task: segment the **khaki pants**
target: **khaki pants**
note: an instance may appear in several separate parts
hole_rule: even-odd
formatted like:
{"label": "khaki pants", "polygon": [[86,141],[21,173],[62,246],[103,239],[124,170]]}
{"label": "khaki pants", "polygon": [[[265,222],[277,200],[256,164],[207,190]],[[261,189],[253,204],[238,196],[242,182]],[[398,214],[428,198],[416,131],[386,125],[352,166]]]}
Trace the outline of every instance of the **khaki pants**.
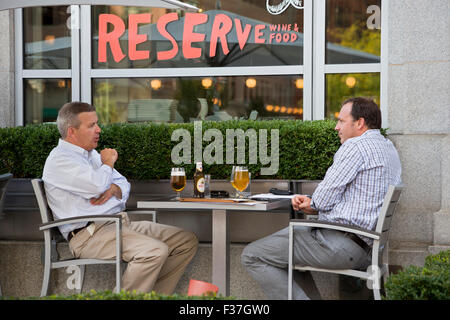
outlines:
{"label": "khaki pants", "polygon": [[[122,211],[122,258],[128,265],[122,276],[122,288],[127,291],[148,292],[152,290],[164,294],[172,294],[186,267],[194,256],[198,245],[198,240],[193,233],[176,227],[156,223],[148,221],[130,222],[126,213]],[[69,243],[70,249],[76,258],[114,259],[116,249],[115,222],[96,222],[94,232],[92,236],[86,228],[76,234]]]}

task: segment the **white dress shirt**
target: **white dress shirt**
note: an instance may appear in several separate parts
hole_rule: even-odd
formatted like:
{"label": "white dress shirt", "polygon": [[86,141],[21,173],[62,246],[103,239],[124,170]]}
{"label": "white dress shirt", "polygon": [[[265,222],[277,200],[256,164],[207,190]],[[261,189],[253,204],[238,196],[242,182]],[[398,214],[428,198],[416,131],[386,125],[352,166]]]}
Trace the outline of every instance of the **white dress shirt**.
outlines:
{"label": "white dress shirt", "polygon": [[[58,145],[50,153],[46,160],[43,172],[43,178],[48,203],[53,213],[55,219],[60,219],[90,215],[114,214],[123,211],[130,192],[130,185],[126,179],[116,170],[102,163],[100,154],[94,149],[89,151],[70,143],[60,139]],[[92,205],[89,199],[98,197],[104,192],[109,189],[112,183],[120,187],[122,194],[121,200],[113,196],[102,205]],[[86,226],[87,222],[69,224],[58,227],[65,238],[72,230]]]}

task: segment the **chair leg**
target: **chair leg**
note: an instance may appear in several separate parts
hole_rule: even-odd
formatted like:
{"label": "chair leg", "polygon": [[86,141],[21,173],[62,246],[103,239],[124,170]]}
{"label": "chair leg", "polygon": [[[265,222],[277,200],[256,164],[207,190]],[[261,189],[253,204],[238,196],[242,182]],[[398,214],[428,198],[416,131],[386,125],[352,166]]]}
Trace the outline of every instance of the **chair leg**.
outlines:
{"label": "chair leg", "polygon": [[80,270],[80,285],[79,289],[77,289],[78,294],[81,294],[82,292],[84,282],[85,270],[86,266],[85,265],[81,265],[79,266]]}
{"label": "chair leg", "polygon": [[[47,256],[46,259],[44,267],[44,272],[42,285],[41,292],[41,297],[47,296],[51,270],[50,261],[47,261]],[[50,260],[49,258],[48,260]]]}
{"label": "chair leg", "polygon": [[381,300],[380,289],[380,278],[378,278],[374,280],[373,286],[374,300]]}

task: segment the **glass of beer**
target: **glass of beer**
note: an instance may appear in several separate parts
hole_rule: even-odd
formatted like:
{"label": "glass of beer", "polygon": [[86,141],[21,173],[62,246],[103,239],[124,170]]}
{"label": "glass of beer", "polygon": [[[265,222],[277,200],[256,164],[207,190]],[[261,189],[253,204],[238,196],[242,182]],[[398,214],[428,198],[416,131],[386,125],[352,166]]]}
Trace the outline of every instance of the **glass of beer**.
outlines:
{"label": "glass of beer", "polygon": [[172,189],[176,192],[177,192],[177,196],[176,199],[178,200],[180,199],[181,191],[185,188],[186,184],[186,176],[184,168],[172,168],[170,181]]}
{"label": "glass of beer", "polygon": [[243,166],[233,166],[232,173],[231,183],[232,185],[237,191],[238,198],[243,198],[242,192],[246,189],[249,183],[249,172],[247,167]]}

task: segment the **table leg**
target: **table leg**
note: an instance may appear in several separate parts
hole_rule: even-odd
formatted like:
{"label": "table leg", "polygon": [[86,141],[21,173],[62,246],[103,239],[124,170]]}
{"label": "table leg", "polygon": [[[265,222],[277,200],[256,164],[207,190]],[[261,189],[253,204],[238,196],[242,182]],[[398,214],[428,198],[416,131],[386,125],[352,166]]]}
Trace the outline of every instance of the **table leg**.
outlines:
{"label": "table leg", "polygon": [[229,296],[230,270],[229,238],[228,223],[228,216],[226,210],[213,210],[212,215],[212,283],[218,286],[219,290],[219,294]]}

